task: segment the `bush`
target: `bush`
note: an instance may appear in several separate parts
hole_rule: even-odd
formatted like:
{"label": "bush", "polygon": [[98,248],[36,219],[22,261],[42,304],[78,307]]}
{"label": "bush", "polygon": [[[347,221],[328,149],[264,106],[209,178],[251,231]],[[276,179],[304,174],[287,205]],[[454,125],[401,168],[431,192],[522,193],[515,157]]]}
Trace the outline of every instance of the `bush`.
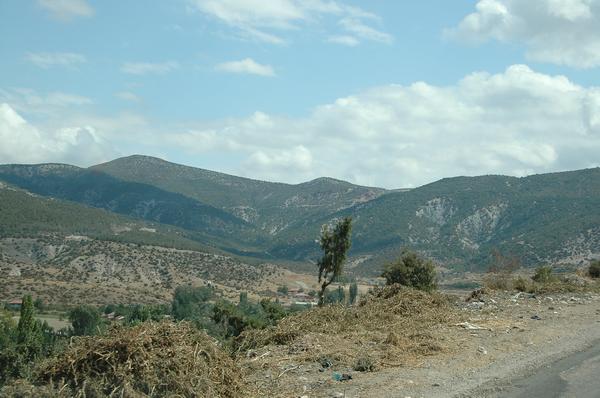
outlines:
{"label": "bush", "polygon": [[546,283],[554,281],[556,279],[552,273],[552,267],[550,266],[541,266],[536,269],[535,273],[532,277],[532,280],[539,283]]}
{"label": "bush", "polygon": [[375,367],[375,366],[371,358],[364,356],[360,356],[357,360],[353,368],[355,371],[364,372],[369,372],[374,371]]}
{"label": "bush", "polygon": [[387,285],[398,284],[415,288],[419,290],[430,291],[437,289],[436,274],[434,266],[432,262],[419,256],[414,252],[404,249],[399,258],[394,262],[388,264],[384,267],[384,271],[382,275],[385,278]]}
{"label": "bush", "polygon": [[600,260],[596,260],[591,262],[589,267],[588,270],[589,276],[593,278],[600,278]]}
{"label": "bush", "polygon": [[513,280],[513,285],[514,289],[520,292],[528,292],[533,289],[532,288],[528,282],[527,280],[520,276],[519,276]]}
{"label": "bush", "polygon": [[484,286],[491,290],[501,290],[506,291],[512,289],[511,283],[511,279],[509,275],[494,273],[490,273],[484,277]]}

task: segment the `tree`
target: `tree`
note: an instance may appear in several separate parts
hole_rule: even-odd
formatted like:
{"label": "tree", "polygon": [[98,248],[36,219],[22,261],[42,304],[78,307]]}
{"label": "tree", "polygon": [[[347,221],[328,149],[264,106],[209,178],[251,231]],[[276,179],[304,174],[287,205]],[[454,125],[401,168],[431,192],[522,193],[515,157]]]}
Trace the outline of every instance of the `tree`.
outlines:
{"label": "tree", "polygon": [[196,320],[208,317],[210,314],[212,306],[210,301],[213,297],[214,293],[213,289],[206,287],[178,286],[175,291],[172,303],[172,314],[176,320]]}
{"label": "tree", "polygon": [[355,303],[358,293],[358,287],[356,282],[354,282],[350,285],[349,290],[349,304],[351,305]]}
{"label": "tree", "polygon": [[326,290],[324,299],[324,303],[329,304],[345,303],[345,294],[344,290],[342,286],[338,286],[338,288],[334,290]]}
{"label": "tree", "polygon": [[323,306],[325,290],[334,280],[340,276],[343,270],[343,266],[347,253],[351,246],[351,242],[350,238],[352,226],[352,219],[347,217],[337,223],[332,230],[327,224],[322,227],[320,239],[320,246],[323,251],[323,256],[318,262],[319,272],[318,279],[318,283],[321,283],[321,289],[319,293],[319,306]]}
{"label": "tree", "polygon": [[400,257],[394,262],[385,265],[382,277],[385,278],[388,285],[397,283],[401,285],[415,288],[420,290],[429,291],[437,289],[435,267],[431,261],[423,259],[414,252],[404,249],[401,253]]}
{"label": "tree", "polygon": [[277,288],[277,292],[282,294],[283,295],[287,295],[289,291],[287,285],[282,285]]}
{"label": "tree", "polygon": [[44,339],[40,322],[35,319],[35,315],[33,302],[31,296],[28,295],[23,297],[19,321],[17,327],[17,336],[16,343],[20,346],[20,350],[28,360],[32,360],[41,353]]}
{"label": "tree", "polygon": [[77,336],[88,335],[93,335],[98,333],[102,324],[102,320],[99,312],[96,308],[89,306],[80,306],[70,311],[69,318],[72,324],[73,334]]}
{"label": "tree", "polygon": [[595,260],[590,263],[588,270],[588,274],[593,278],[600,278],[600,260]]}
{"label": "tree", "polygon": [[266,317],[271,325],[275,324],[281,319],[286,316],[286,311],[280,303],[276,301],[274,302],[268,299],[263,299],[259,302],[264,312]]}

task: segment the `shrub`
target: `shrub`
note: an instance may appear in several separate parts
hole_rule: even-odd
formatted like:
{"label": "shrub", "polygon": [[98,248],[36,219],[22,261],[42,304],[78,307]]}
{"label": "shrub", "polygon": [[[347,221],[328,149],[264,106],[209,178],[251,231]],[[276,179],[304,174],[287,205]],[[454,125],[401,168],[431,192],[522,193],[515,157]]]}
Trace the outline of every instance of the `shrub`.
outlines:
{"label": "shrub", "polygon": [[527,292],[531,290],[531,288],[527,280],[520,276],[519,276],[513,280],[513,285],[514,289],[520,292]]}
{"label": "shrub", "polygon": [[374,370],[375,368],[374,364],[371,358],[364,356],[360,356],[362,357],[358,357],[356,362],[353,368],[355,371],[364,372],[370,372]]}
{"label": "shrub", "polygon": [[588,270],[589,276],[593,278],[600,278],[600,260],[596,260],[591,262],[589,267]]}
{"label": "shrub", "polygon": [[509,275],[503,274],[493,273],[489,273],[484,279],[484,286],[491,290],[511,290],[511,279]]}
{"label": "shrub", "polygon": [[382,275],[385,278],[387,285],[398,284],[415,288],[420,290],[429,291],[437,289],[436,274],[434,266],[432,262],[419,256],[414,252],[404,249],[398,259],[394,262],[388,264],[384,267],[384,271]]}
{"label": "shrub", "polygon": [[556,279],[552,273],[552,267],[550,266],[539,266],[536,270],[534,275],[532,277],[533,281],[540,283],[546,283],[551,282]]}

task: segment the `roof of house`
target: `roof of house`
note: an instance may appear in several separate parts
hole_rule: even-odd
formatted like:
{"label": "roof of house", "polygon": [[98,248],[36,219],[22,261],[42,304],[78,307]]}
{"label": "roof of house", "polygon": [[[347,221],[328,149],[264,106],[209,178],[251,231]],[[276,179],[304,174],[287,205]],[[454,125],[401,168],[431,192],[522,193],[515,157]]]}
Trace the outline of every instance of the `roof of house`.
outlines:
{"label": "roof of house", "polygon": [[14,299],[9,302],[9,304],[14,305],[20,305],[22,304],[22,300],[20,299]]}

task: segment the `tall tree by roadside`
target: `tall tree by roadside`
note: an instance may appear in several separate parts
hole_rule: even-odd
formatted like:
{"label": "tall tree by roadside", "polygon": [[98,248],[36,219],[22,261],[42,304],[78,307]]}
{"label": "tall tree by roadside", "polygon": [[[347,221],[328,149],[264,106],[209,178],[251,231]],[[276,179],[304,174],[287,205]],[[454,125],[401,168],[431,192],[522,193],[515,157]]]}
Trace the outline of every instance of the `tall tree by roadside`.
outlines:
{"label": "tall tree by roadside", "polygon": [[318,262],[319,272],[318,279],[318,283],[321,283],[321,289],[319,293],[319,306],[323,306],[324,300],[325,290],[335,279],[341,275],[343,269],[343,265],[346,258],[347,252],[350,248],[351,242],[350,238],[352,226],[352,218],[346,217],[335,225],[332,230],[327,224],[322,227],[320,239],[320,246],[323,251],[323,256]]}

